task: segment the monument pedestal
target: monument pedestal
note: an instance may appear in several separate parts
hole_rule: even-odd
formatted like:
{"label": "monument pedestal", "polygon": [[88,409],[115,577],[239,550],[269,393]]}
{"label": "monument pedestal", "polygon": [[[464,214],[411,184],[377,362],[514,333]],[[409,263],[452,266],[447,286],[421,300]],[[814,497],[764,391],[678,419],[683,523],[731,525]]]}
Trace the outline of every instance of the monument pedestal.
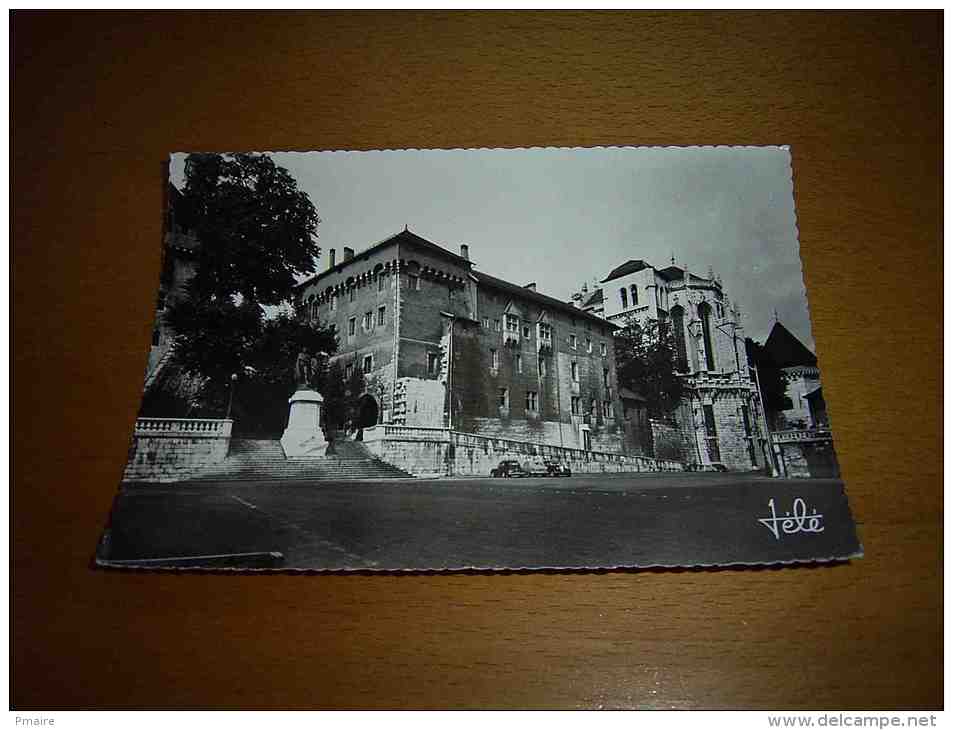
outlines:
{"label": "monument pedestal", "polygon": [[287,457],[324,456],[328,445],[321,427],[321,413],[323,406],[323,397],[314,390],[297,390],[289,400],[290,407],[288,424],[281,439],[281,445]]}

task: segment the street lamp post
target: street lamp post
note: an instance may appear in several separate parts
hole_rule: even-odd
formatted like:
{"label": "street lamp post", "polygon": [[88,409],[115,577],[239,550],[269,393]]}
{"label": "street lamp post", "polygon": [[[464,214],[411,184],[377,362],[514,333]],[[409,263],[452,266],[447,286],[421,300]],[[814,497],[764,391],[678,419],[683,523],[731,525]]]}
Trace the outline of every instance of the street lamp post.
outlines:
{"label": "street lamp post", "polygon": [[231,414],[233,401],[234,391],[237,383],[238,377],[237,373],[232,373],[230,377],[229,399],[227,408],[226,419],[231,419]]}

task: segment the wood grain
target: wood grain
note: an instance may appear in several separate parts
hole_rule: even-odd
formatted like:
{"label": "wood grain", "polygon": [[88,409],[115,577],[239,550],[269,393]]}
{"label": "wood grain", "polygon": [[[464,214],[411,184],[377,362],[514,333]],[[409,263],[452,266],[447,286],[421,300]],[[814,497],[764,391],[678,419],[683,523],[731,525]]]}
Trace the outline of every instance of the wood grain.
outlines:
{"label": "wood grain", "polygon": [[[422,707],[935,708],[942,705],[941,626],[941,20],[941,13],[421,14],[410,13],[136,14],[13,13],[12,364],[13,705],[18,708],[205,707]],[[314,576],[138,575],[90,570],[89,559],[115,492],[140,391],[159,264],[160,163],[171,150],[210,150],[771,143],[792,145],[802,255],[826,395],[848,489],[868,556],[849,565],[806,569],[501,575]]]}

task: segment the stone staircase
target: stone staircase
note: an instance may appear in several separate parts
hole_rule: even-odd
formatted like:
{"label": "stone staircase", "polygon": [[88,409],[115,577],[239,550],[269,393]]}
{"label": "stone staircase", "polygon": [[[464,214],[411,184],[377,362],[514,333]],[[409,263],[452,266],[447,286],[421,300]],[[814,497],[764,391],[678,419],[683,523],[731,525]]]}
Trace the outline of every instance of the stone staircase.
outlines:
{"label": "stone staircase", "polygon": [[287,458],[277,440],[232,439],[229,454],[225,461],[207,469],[188,481],[245,481],[268,480],[305,481],[406,478],[412,479],[413,475],[384,462],[370,454],[363,444],[351,441],[337,440],[330,444],[326,455],[313,457]]}

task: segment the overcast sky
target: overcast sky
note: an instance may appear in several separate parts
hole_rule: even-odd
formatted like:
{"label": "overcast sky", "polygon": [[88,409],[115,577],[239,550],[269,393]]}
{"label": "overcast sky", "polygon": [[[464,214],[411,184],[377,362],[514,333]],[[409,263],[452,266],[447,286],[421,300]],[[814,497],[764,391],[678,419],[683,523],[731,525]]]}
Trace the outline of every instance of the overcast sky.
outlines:
{"label": "overcast sky", "polygon": [[[417,234],[456,253],[465,242],[477,269],[522,285],[536,280],[540,292],[565,300],[585,282],[604,278],[611,269],[629,259],[642,259],[661,269],[675,257],[676,263],[704,276],[710,267],[722,277],[727,298],[741,305],[746,334],[763,342],[773,324],[775,309],[783,324],[814,350],[798,248],[789,151],[784,148],[720,148],[626,148],[273,153],[276,163],[288,169],[311,199],[322,220],[318,230],[322,254],[318,269],[327,268],[327,249],[348,246],[360,251],[408,226]],[[184,155],[173,155],[172,181],[181,187]]]}

